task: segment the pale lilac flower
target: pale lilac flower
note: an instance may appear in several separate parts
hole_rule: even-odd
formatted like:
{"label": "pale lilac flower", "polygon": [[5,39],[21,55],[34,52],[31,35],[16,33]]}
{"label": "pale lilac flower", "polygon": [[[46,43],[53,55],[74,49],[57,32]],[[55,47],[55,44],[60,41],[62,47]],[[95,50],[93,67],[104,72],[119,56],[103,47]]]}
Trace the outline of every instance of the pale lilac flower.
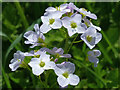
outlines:
{"label": "pale lilac flower", "polygon": [[89,11],[88,12],[85,8],[81,8],[77,11],[79,12],[84,16],[85,16],[89,17],[93,19],[97,19],[97,16]]}
{"label": "pale lilac flower", "polygon": [[86,26],[87,27],[91,27],[89,26],[93,27],[99,31],[101,31],[101,28],[92,24],[92,22],[85,17],[84,16],[83,20]]}
{"label": "pale lilac flower", "polygon": [[62,23],[60,18],[61,16],[60,17],[59,12],[53,12],[55,13],[51,13],[45,16],[42,16],[41,19],[43,23],[40,28],[40,29],[42,33],[46,33],[52,29],[58,29],[62,27]]}
{"label": "pale lilac flower", "polygon": [[62,21],[64,27],[67,28],[69,36],[71,36],[76,33],[84,33],[85,31],[85,30],[81,25],[81,15],[79,14],[75,14],[70,17],[64,17]]}
{"label": "pale lilac flower", "polygon": [[14,53],[14,58],[9,62],[12,64],[9,64],[9,68],[10,67],[12,71],[16,71],[17,69],[20,65],[21,64],[22,64],[23,59],[24,61],[24,53],[20,51],[16,51],[18,52]]}
{"label": "pale lilac flower", "polygon": [[29,31],[24,34],[24,37],[28,40],[24,42],[26,43],[24,44],[31,44],[33,45],[29,47],[31,48],[35,48],[33,47],[42,45],[45,39],[45,36],[40,32],[39,25],[37,24],[34,25],[35,32],[33,31]]}
{"label": "pale lilac flower", "polygon": [[65,58],[71,58],[71,55],[69,54],[63,54],[64,52],[65,51],[61,48],[54,47],[51,51],[50,49],[43,47],[45,48],[41,48],[41,51],[45,51],[51,54],[56,56],[56,58],[62,57]]}
{"label": "pale lilac flower", "polygon": [[94,67],[97,67],[98,62],[99,64],[99,59],[96,57],[99,57],[101,54],[102,53],[98,50],[92,50],[94,51],[89,51],[88,54],[88,58],[90,62],[94,63]]}
{"label": "pale lilac flower", "polygon": [[102,38],[102,34],[97,32],[95,28],[91,27],[89,27],[86,31],[86,32],[81,35],[81,39],[85,42],[90,49],[92,49],[94,46],[95,48],[95,46]]}
{"label": "pale lilac flower", "polygon": [[74,13],[74,10],[78,11],[80,9],[78,8],[74,5],[75,4],[70,2],[67,6],[67,8],[71,10],[72,13]]}
{"label": "pale lilac flower", "polygon": [[30,62],[28,64],[31,68],[32,66],[32,70],[33,74],[38,76],[44,72],[46,70],[50,69],[54,69],[55,65],[56,64],[52,61],[50,61],[50,55],[47,55],[46,52],[43,52],[40,56],[39,58],[32,58]]}
{"label": "pale lilac flower", "polygon": [[74,74],[73,74],[75,70],[75,65],[73,63],[69,62],[67,62],[60,64],[56,64],[56,67],[54,69],[55,72],[58,77],[57,80],[58,84],[62,87],[66,87],[68,84],[73,85],[77,85],[78,84],[80,80],[78,76]]}
{"label": "pale lilac flower", "polygon": [[70,10],[70,9],[67,8],[68,4],[61,4],[60,6],[55,8],[53,7],[48,7],[45,11],[47,12],[43,15],[48,15],[48,14],[56,12],[56,11],[60,13],[61,16],[66,13],[71,11]]}

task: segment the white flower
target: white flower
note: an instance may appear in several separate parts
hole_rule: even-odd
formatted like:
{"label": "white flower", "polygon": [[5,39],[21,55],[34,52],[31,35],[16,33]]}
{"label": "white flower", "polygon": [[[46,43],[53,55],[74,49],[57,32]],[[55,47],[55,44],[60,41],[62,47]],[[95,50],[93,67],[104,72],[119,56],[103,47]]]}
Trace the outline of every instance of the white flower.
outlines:
{"label": "white flower", "polygon": [[90,22],[85,16],[83,19],[83,20],[87,28],[88,26],[91,27],[89,26],[93,27],[99,31],[101,31],[101,28],[92,24],[91,20]]}
{"label": "white flower", "polygon": [[24,53],[20,51],[16,51],[18,52],[14,53],[14,58],[10,61],[11,65],[10,63],[9,66],[13,72],[14,71],[18,69],[16,68],[18,68],[20,64],[22,64],[23,59],[24,61]]}
{"label": "white flower", "polygon": [[62,15],[68,12],[70,12],[70,9],[67,8],[68,4],[61,4],[60,6],[55,8],[53,7],[48,7],[45,11],[47,12],[43,15],[48,15],[49,13],[53,13],[57,11],[60,12],[61,17]]}
{"label": "white flower", "polygon": [[52,61],[50,61],[50,55],[47,55],[46,52],[43,52],[40,56],[39,58],[32,58],[30,62],[27,64],[29,65],[33,68],[32,69],[33,74],[38,76],[44,72],[44,70],[53,69],[55,65],[56,64]]}
{"label": "white flower", "polygon": [[53,12],[55,13],[50,13],[50,14],[46,16],[42,16],[41,19],[43,23],[40,28],[40,29],[42,33],[46,33],[52,29],[58,29],[62,27],[62,24],[60,18],[59,12]]}
{"label": "white flower", "polygon": [[78,10],[83,16],[87,16],[93,19],[97,19],[97,16],[89,11],[85,10],[87,9],[81,8]]}
{"label": "white flower", "polygon": [[76,33],[84,33],[85,31],[85,30],[81,25],[81,15],[79,14],[75,14],[70,17],[64,17],[62,21],[64,27],[67,28],[69,36],[71,36]]}
{"label": "white flower", "polygon": [[94,63],[94,67],[97,67],[98,62],[99,64],[99,59],[96,57],[99,57],[101,54],[102,53],[98,50],[92,50],[94,51],[89,51],[88,54],[88,58],[90,62]]}
{"label": "white flower", "polygon": [[26,43],[24,44],[31,44],[33,45],[29,47],[32,48],[34,48],[36,46],[42,45],[45,39],[45,36],[40,32],[39,25],[37,24],[34,25],[35,32],[31,31],[26,32],[24,35],[24,37],[28,40],[24,42]]}
{"label": "white flower", "polygon": [[57,76],[58,76],[57,80],[59,85],[62,87],[64,87],[68,85],[68,84],[73,85],[77,85],[78,84],[80,80],[78,76],[73,74],[75,70],[75,65],[73,63],[69,62],[63,62],[65,63],[57,64],[54,70]]}
{"label": "white flower", "polygon": [[97,32],[95,28],[91,27],[89,27],[86,31],[86,32],[81,35],[81,39],[85,42],[90,49],[92,49],[94,46],[95,48],[95,46],[102,38],[102,34]]}

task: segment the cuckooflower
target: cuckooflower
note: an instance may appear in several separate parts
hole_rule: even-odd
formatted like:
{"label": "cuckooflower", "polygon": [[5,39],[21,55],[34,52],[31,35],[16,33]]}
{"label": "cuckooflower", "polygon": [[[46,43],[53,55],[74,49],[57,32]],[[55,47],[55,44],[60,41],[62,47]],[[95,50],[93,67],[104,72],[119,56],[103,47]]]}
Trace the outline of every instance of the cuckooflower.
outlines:
{"label": "cuckooflower", "polygon": [[61,4],[60,6],[55,8],[53,7],[48,7],[45,11],[47,12],[43,15],[48,15],[49,13],[53,13],[57,11],[60,12],[61,17],[63,13],[64,14],[71,11],[70,10],[70,9],[67,8],[68,4]]}
{"label": "cuckooflower", "polygon": [[95,28],[91,27],[89,27],[86,31],[86,32],[81,35],[81,39],[85,42],[90,49],[92,49],[94,46],[95,48],[95,46],[102,38],[102,34],[97,32]]}
{"label": "cuckooflower", "polygon": [[51,51],[50,49],[43,47],[45,48],[41,48],[41,51],[45,51],[44,50],[49,53],[56,56],[56,58],[62,57],[67,58],[71,58],[71,55],[69,54],[63,54],[64,52],[65,51],[61,48],[54,47]]}
{"label": "cuckooflower", "polygon": [[94,63],[94,67],[97,67],[98,62],[99,64],[99,59],[96,57],[99,57],[101,54],[102,53],[98,50],[92,50],[94,51],[89,51],[88,54],[88,58],[90,62]]}
{"label": "cuckooflower", "polygon": [[77,11],[79,12],[84,16],[85,16],[89,17],[93,19],[97,19],[97,16],[89,11],[88,12],[85,8],[81,8]]}
{"label": "cuckooflower", "polygon": [[45,16],[41,16],[41,19],[43,23],[40,28],[40,29],[42,33],[46,33],[52,29],[58,29],[62,27],[62,24],[60,19],[61,15],[58,15],[61,13],[57,12],[53,12],[55,13],[51,13]]}
{"label": "cuckooflower", "polygon": [[78,8],[74,5],[75,4],[70,2],[67,6],[67,8],[71,10],[72,13],[74,13],[74,10],[77,10],[78,12],[79,8]]}
{"label": "cuckooflower", "polygon": [[53,69],[54,69],[55,65],[56,64],[52,61],[50,61],[50,55],[47,55],[46,52],[43,52],[40,56],[39,58],[32,58],[30,62],[27,64],[32,67],[32,70],[33,74],[38,76],[44,72],[44,70]]}
{"label": "cuckooflower", "polygon": [[84,16],[83,20],[87,28],[89,26],[90,27],[91,26],[98,30],[99,31],[101,31],[101,28],[92,24],[92,22],[85,17]]}
{"label": "cuckooflower", "polygon": [[56,64],[56,67],[54,69],[55,72],[58,77],[57,80],[58,84],[62,87],[66,87],[68,84],[73,85],[77,85],[78,84],[80,80],[78,76],[74,74],[73,74],[75,70],[75,65],[73,63],[69,62],[67,62],[60,64]]}
{"label": "cuckooflower", "polygon": [[30,46],[30,48],[34,48],[36,46],[43,45],[44,39],[45,41],[45,36],[40,32],[39,25],[37,24],[34,25],[35,32],[31,31],[26,32],[24,35],[24,37],[28,40],[24,42],[26,43],[24,44],[32,44],[32,46]]}
{"label": "cuckooflower", "polygon": [[71,36],[76,33],[84,33],[85,31],[85,30],[81,25],[81,15],[79,14],[75,14],[70,17],[64,17],[62,21],[64,27],[67,28],[69,36]]}
{"label": "cuckooflower", "polygon": [[14,53],[14,58],[10,61],[11,65],[10,63],[9,66],[13,72],[14,71],[18,69],[17,68],[21,65],[19,64],[22,64],[23,59],[24,61],[24,53],[20,51],[16,51],[18,52]]}

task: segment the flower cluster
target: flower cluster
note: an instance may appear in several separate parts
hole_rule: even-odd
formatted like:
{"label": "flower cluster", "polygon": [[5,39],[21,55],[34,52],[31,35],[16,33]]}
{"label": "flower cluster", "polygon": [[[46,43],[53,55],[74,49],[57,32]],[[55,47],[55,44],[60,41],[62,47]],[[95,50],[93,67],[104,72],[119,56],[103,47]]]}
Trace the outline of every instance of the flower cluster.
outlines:
{"label": "flower cluster", "polygon": [[[76,34],[77,33],[82,35],[80,36],[81,40],[83,40],[90,49],[93,49],[98,42],[102,39],[102,34],[98,32],[101,31],[101,28],[92,24],[91,19],[97,19],[97,16],[89,11],[83,8],[79,8],[74,5],[73,3],[68,3],[70,4],[63,4],[58,7],[54,8],[55,7],[48,7],[45,11],[44,15],[40,17],[43,23],[40,27],[38,26],[40,25],[36,24],[34,26],[35,31],[29,31],[24,34],[24,38],[26,38],[25,44],[31,44],[30,48],[33,48],[37,46],[41,48],[39,50],[35,50],[28,52],[22,53],[24,52],[18,51],[14,54],[14,58],[11,60],[11,64],[9,64],[9,66],[12,70],[13,71],[17,70],[17,68],[24,62],[25,65],[24,58],[27,57],[31,57],[31,59],[29,63],[28,64],[32,69],[33,74],[37,76],[41,75],[45,70],[53,69],[55,73],[58,77],[57,80],[58,84],[62,87],[65,87],[70,84],[71,85],[76,85],[78,84],[80,80],[78,76],[72,73],[76,72],[75,71],[75,67],[74,63],[68,62],[70,61],[65,61],[61,63],[58,63],[59,58],[71,58],[71,55],[69,54],[64,54],[64,50],[61,48],[53,47],[53,49],[52,50],[48,48],[45,42],[45,36],[42,34],[45,34],[49,32],[50,30],[63,28],[67,30],[69,37],[70,37]],[[99,60],[97,57],[101,55],[101,52],[98,50],[88,51],[88,58],[90,62],[94,63],[94,67],[96,67],[99,61]],[[88,18],[89,16],[90,20]]]}

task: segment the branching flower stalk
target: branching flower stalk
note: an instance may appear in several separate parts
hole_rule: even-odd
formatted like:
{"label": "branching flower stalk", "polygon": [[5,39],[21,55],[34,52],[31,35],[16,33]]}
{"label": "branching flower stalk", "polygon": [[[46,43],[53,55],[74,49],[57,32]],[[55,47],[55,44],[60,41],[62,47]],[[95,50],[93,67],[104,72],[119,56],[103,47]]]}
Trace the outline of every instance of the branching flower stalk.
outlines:
{"label": "branching flower stalk", "polygon": [[[77,7],[72,3],[65,3],[67,4],[62,4],[58,7],[56,8],[52,7],[48,7],[45,11],[44,15],[40,17],[43,23],[40,27],[38,24],[35,24],[34,26],[34,30],[36,31],[29,31],[24,34],[24,38],[26,38],[25,44],[31,44],[30,48],[34,49],[33,50],[29,52],[24,52],[18,51],[14,54],[14,58],[10,61],[9,67],[10,67],[12,71],[16,71],[19,67],[26,67],[31,71],[32,68],[32,73],[38,77],[39,77],[40,81],[44,87],[50,87],[46,84],[48,84],[48,80],[47,80],[50,74],[46,71],[52,69],[58,77],[57,76],[57,81],[60,87],[65,88],[69,85],[74,85],[72,86],[78,85],[79,81],[80,83],[80,78],[76,75],[74,74],[75,70],[75,64],[69,61],[69,59],[73,59],[72,58],[71,54],[68,54],[73,45],[74,44],[79,43],[83,41],[89,47],[90,51],[88,51],[88,55],[87,55],[90,62],[94,63],[94,67],[97,67],[98,62],[99,64],[99,60],[98,58],[101,54],[100,50],[93,49],[95,50],[91,50],[99,43],[102,38],[102,34],[100,33],[101,29],[100,27],[93,25],[91,21],[93,19],[97,20],[97,16],[89,11],[83,8],[79,8]],[[59,48],[48,45],[45,41],[45,37],[47,33],[49,33],[50,30],[55,30],[53,29],[57,29],[64,32],[66,36],[65,39],[64,51],[63,49],[59,47]],[[42,74],[44,73],[45,78],[45,82],[42,81],[40,75]],[[70,37],[74,37],[74,38],[70,45],[68,43]],[[76,37],[77,39],[79,34],[81,39],[81,40],[76,41]],[[25,57],[29,57],[26,60],[30,62],[24,63],[26,59]],[[60,58],[64,60],[63,62],[59,63]],[[35,47],[36,47],[40,48],[36,50]],[[83,45],[83,51],[85,45]],[[56,83],[51,86],[53,87]],[[51,47],[54,49],[49,49]],[[88,18],[89,16],[90,20]],[[26,65],[21,65],[24,64]]]}

